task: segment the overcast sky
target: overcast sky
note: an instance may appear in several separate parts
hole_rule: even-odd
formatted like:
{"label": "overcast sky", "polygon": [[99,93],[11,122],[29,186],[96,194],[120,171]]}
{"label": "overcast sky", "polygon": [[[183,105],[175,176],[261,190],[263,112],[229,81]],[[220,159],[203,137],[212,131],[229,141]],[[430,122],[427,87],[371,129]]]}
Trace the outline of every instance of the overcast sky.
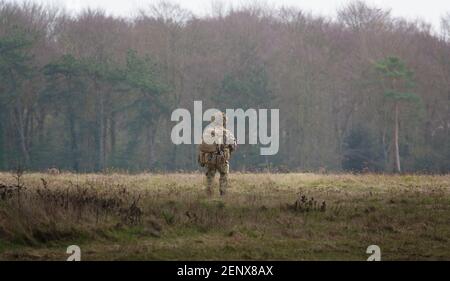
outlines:
{"label": "overcast sky", "polygon": [[[437,29],[440,24],[440,19],[446,12],[450,12],[450,0],[365,0],[365,2],[384,8],[390,8],[395,16],[401,16],[410,19],[420,18],[433,24]],[[131,15],[139,8],[145,7],[150,4],[159,2],[159,0],[26,0],[28,1],[45,3],[65,7],[67,11],[78,12],[87,7],[96,8],[101,8],[107,12],[113,14],[127,17]],[[259,0],[273,6],[289,5],[287,6],[296,6],[313,13],[331,16],[335,16],[335,11],[347,3],[352,2],[352,0]],[[211,11],[212,3],[218,0],[171,0],[172,3],[176,3],[198,15],[203,15]],[[259,2],[258,0],[221,0],[227,5],[237,5],[242,2],[246,3]],[[24,0],[6,0],[10,2]]]}

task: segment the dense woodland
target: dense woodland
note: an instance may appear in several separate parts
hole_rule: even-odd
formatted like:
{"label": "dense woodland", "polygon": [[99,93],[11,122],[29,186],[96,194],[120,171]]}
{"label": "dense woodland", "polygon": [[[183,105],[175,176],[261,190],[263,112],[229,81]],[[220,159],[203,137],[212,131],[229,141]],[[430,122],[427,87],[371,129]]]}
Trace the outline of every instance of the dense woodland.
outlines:
{"label": "dense woodland", "polygon": [[355,2],[341,9],[336,19],[307,14],[295,8],[270,8],[262,6],[248,6],[232,9],[217,4],[208,16],[198,17],[168,2],[145,8],[135,18],[120,18],[109,16],[102,11],[88,10],[76,15],[34,4],[15,4],[0,1],[0,170],[10,170],[20,166],[32,170],[44,170],[51,167],[80,172],[117,170],[139,171],[198,170],[195,145],[173,145],[170,138],[171,129],[176,124],[169,119],[173,110],[179,107],[193,109],[193,100],[202,100],[205,108],[280,108],[280,150],[276,156],[259,156],[259,146],[241,145],[232,160],[232,170],[311,171],[315,170],[392,172],[394,171],[447,173],[450,169],[450,15],[442,18],[442,30],[434,29],[427,23],[396,18],[387,11]]}

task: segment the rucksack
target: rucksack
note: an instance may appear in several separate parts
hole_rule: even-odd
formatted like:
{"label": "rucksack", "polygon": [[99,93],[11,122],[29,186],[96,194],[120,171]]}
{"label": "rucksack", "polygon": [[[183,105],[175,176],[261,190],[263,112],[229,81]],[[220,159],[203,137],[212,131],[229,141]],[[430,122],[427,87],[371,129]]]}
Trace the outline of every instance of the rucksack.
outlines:
{"label": "rucksack", "polygon": [[199,145],[199,150],[198,161],[199,163],[202,167],[209,164],[216,165],[221,165],[226,163],[230,158],[230,152],[229,148],[226,148],[222,150],[220,150],[220,145],[216,144],[209,144],[203,143]]}

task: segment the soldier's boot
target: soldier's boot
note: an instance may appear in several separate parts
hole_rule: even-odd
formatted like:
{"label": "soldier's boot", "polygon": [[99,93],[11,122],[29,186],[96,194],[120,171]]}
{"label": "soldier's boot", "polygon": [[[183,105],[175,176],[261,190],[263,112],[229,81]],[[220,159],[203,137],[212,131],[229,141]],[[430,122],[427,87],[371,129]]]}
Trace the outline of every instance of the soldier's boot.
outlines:
{"label": "soldier's boot", "polygon": [[208,196],[212,196],[213,194],[213,184],[215,173],[215,169],[208,169],[207,174],[206,172],[207,182],[206,189],[206,193]]}
{"label": "soldier's boot", "polygon": [[228,182],[228,174],[226,173],[220,173],[220,181],[219,179],[220,186],[219,184],[220,195],[223,196],[226,194]]}

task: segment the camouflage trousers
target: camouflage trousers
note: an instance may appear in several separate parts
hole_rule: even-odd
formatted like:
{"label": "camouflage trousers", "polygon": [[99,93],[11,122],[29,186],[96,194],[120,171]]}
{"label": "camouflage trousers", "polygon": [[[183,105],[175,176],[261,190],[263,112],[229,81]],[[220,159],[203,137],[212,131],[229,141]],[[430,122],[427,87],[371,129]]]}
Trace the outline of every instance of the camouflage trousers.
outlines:
{"label": "camouflage trousers", "polygon": [[212,191],[212,187],[216,172],[217,170],[220,174],[219,185],[220,195],[225,195],[228,183],[229,164],[228,161],[227,162],[220,164],[208,164],[207,167],[206,175],[207,179],[207,191],[208,195],[212,195],[213,189]]}

